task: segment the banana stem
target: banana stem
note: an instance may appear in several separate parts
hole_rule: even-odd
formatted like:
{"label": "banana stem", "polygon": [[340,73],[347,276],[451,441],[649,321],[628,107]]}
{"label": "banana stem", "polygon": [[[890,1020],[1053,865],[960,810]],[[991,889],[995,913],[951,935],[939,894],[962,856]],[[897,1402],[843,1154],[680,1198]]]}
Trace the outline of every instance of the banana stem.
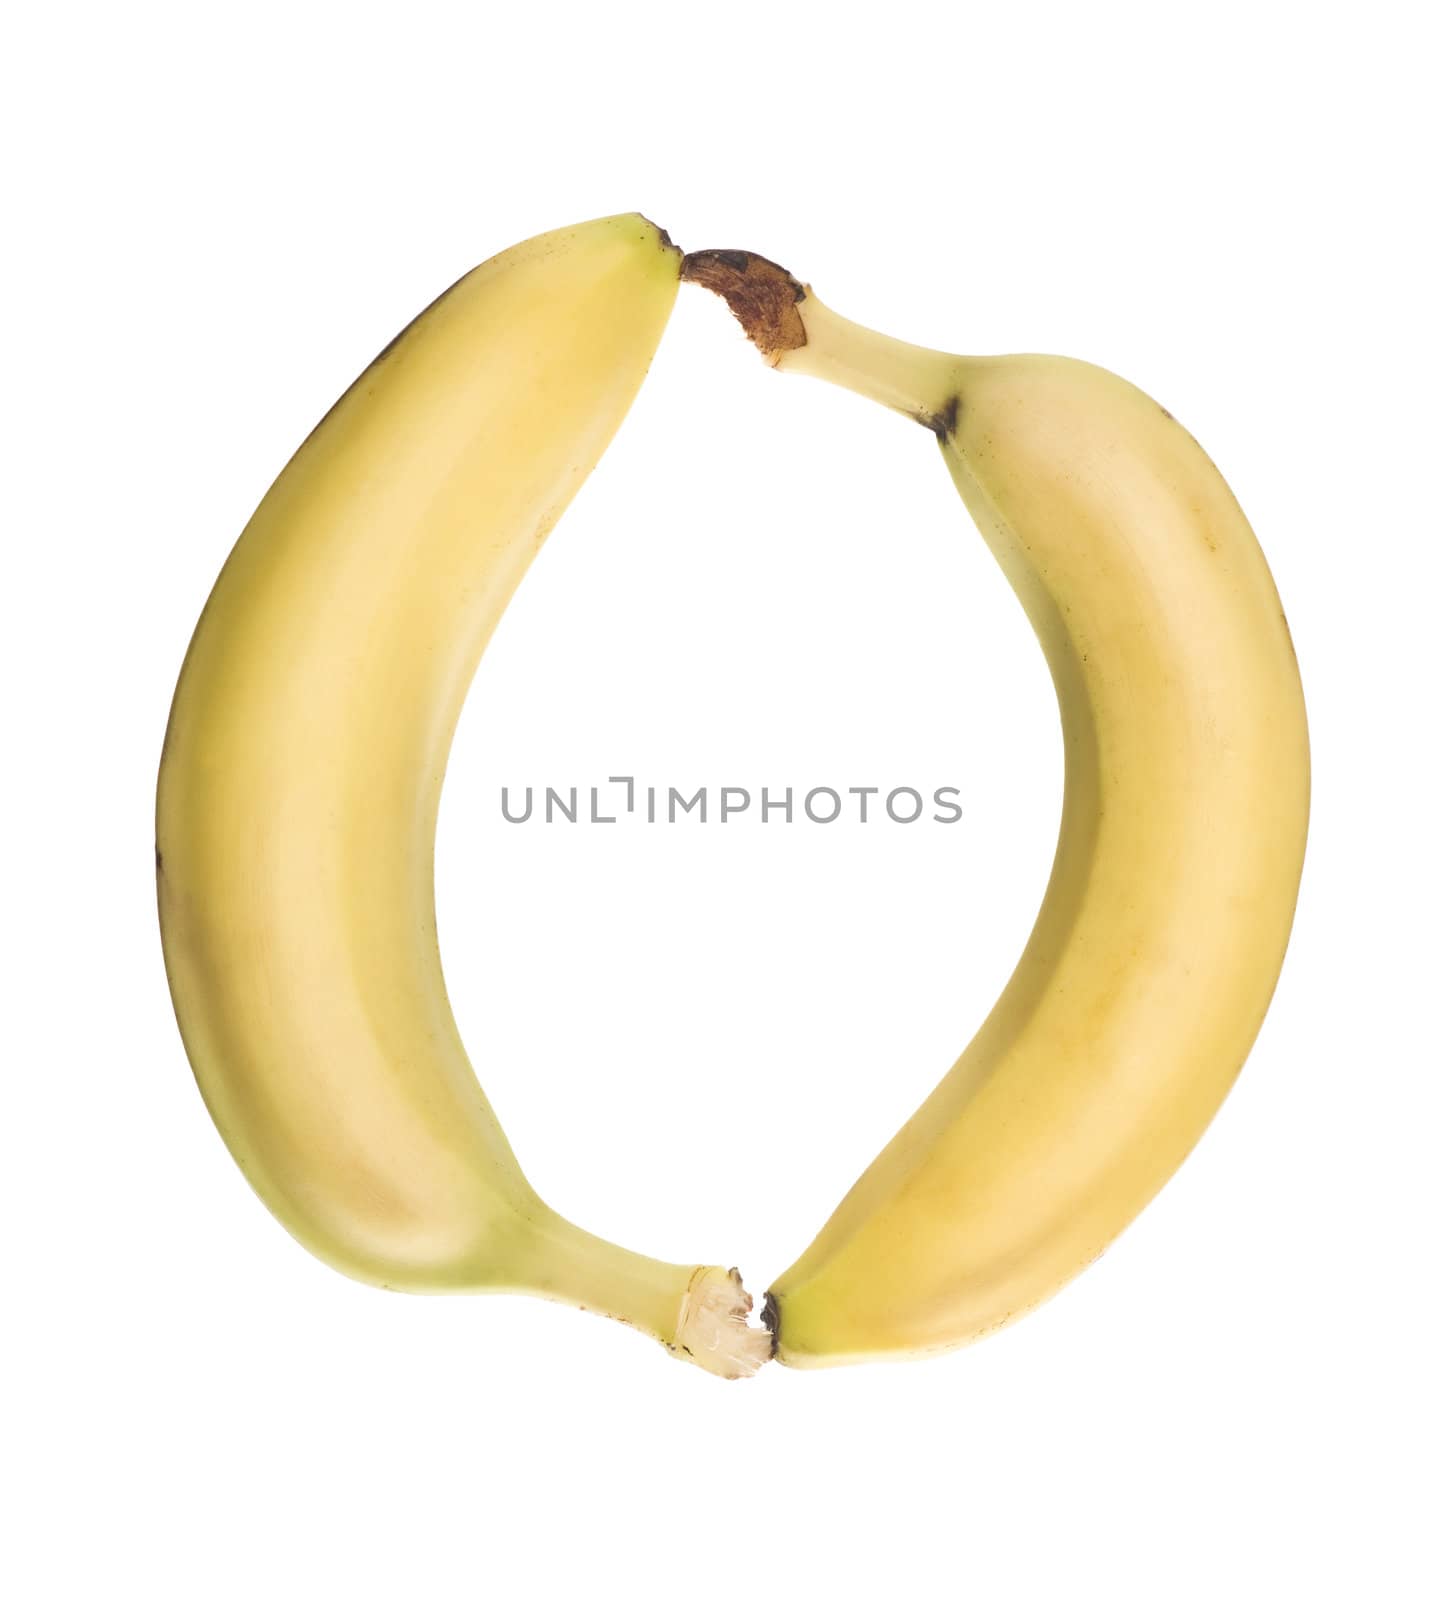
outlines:
{"label": "banana stem", "polygon": [[728,1378],[751,1375],[771,1354],[771,1335],[766,1329],[749,1327],[746,1319],[754,1304],[735,1269],[666,1263],[610,1243],[550,1212],[539,1225],[538,1249],[532,1253],[535,1290],[544,1295],[621,1321],[659,1340],[673,1355]]}
{"label": "banana stem", "polygon": [[808,289],[799,309],[806,335],[804,346],[785,352],[777,364],[782,371],[808,375],[843,387],[907,416],[944,439],[954,430],[959,406],[957,358],[898,340],[857,324],[828,308]]}
{"label": "banana stem", "polygon": [[954,356],[894,339],[851,321],[828,308],[809,287],[773,262],[745,251],[711,250],[685,255],[680,275],[721,295],[771,367],[812,376],[848,389],[911,418],[944,440],[955,428],[959,406],[959,360]]}

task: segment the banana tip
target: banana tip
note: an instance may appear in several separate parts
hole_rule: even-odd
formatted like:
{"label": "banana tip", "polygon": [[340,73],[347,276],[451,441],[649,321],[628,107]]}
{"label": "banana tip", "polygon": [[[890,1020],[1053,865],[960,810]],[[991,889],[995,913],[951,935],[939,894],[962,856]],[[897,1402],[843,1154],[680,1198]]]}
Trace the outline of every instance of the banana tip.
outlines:
{"label": "banana tip", "polygon": [[680,257],[684,254],[675,243],[666,229],[655,222],[644,213],[639,211],[635,214],[650,228],[657,234],[661,247],[666,251],[674,253]]}

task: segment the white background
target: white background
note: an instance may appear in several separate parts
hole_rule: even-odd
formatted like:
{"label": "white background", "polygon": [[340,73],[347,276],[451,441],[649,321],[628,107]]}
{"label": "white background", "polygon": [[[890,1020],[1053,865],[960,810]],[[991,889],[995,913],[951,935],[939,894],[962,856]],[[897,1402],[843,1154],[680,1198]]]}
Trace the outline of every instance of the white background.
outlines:
{"label": "white background", "polygon": [[[1451,432],[1448,88],[1431,7],[903,5],[859,24],[834,7],[382,8],[51,6],[12,24],[3,100],[8,181],[4,616],[8,969],[4,1105],[6,1586],[18,1597],[579,1594],[1428,1595],[1451,1593],[1450,781]],[[688,247],[748,246],[789,264],[839,310],[908,339],[976,351],[1051,349],[1112,365],[1168,404],[1219,461],[1259,532],[1286,604],[1310,699],[1316,786],[1306,880],[1283,982],[1244,1077],[1192,1160],[1104,1260],[1049,1305],[988,1342],[938,1360],[716,1383],[613,1325],[525,1299],[416,1299],[367,1291],[316,1264],[267,1216],[227,1157],[195,1092],[171,1015],[154,923],[151,796],[170,692],[195,618],[236,533],[299,439],[392,332],[474,261],[546,227],[639,207]],[[1061,784],[1056,710],[1034,639],[919,430],[844,394],[766,373],[716,300],[687,289],[637,409],[527,578],[483,665],[457,738],[438,843],[445,965],[471,1054],[536,1186],[575,1220],[662,1257],[736,1261],[760,1290],[807,1242],[854,1176],[952,1061],[1014,964],[1051,861]],[[500,784],[589,783],[615,771],[677,784],[958,783],[968,806],[958,827],[507,828],[497,813]]]}

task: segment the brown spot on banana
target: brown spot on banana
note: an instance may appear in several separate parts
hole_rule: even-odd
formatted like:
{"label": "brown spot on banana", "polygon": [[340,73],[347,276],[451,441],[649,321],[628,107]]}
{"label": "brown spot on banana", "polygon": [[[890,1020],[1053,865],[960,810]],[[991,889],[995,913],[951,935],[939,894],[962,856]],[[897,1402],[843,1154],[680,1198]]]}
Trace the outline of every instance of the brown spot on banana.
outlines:
{"label": "brown spot on banana", "polygon": [[942,444],[954,435],[959,419],[961,400],[960,393],[953,393],[939,410],[927,417],[917,412],[907,412],[913,419],[931,430]]}

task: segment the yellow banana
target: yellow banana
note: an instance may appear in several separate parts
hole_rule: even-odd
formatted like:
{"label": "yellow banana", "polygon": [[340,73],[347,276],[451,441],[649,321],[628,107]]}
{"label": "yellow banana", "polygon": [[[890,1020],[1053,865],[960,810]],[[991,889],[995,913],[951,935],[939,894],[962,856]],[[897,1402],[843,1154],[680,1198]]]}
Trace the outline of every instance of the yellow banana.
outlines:
{"label": "yellow banana", "polygon": [[618,427],[646,372],[678,292],[680,251],[637,215],[614,217],[534,238],[475,269],[410,325],[350,388],[286,466],[238,541],[207,603],[180,675],[162,757],[157,804],[157,878],[166,963],[179,1023],[204,1098],[228,1146],[260,1196],[303,1244],[344,1273],[404,1290],[522,1290],[582,1305],[640,1327],[680,1356],[728,1377],[752,1371],[768,1352],[768,1335],[745,1324],[750,1303],[734,1272],[664,1263],[618,1248],[568,1223],[537,1198],[522,1173],[468,1063],[447,1002],[434,931],[433,840],[439,795],[457,716],[480,654],[528,563]]}
{"label": "yellow banana", "polygon": [[781,1361],[806,1366],[937,1351],[975,1339],[1035,1306],[1096,1257],[1177,1169],[1224,1099],[1252,1044],[1275,986],[1291,926],[1307,834],[1309,746],[1299,673],[1278,596],[1251,528],[1212,462],[1170,414],[1129,383],[1086,363],[1034,355],[975,360],[912,347],[847,322],[781,269],[747,253],[712,251],[686,257],[683,276],[721,292],[772,365],[838,383],[907,414],[934,431],[956,486],[1025,607],[1046,654],[1059,698],[1066,750],[1063,823],[1045,900],[1021,961],[991,1015],[940,1085],[853,1187],[811,1246],[770,1288],[767,1310]]}

